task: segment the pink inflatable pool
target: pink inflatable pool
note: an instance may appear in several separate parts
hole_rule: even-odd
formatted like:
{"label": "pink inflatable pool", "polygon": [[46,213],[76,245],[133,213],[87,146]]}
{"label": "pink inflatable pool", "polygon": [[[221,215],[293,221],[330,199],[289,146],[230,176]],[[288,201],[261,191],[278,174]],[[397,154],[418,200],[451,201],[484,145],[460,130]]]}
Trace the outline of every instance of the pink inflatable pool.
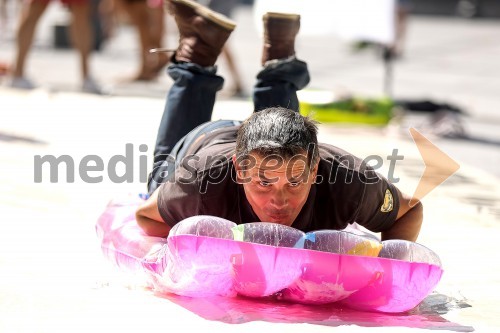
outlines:
{"label": "pink inflatable pool", "polygon": [[404,312],[418,305],[437,285],[443,273],[438,255],[420,244],[404,241],[379,241],[362,232],[325,230],[305,234],[294,228],[268,223],[253,223],[238,225],[223,219],[210,216],[197,216],[186,219],[175,226],[167,239],[145,235],[136,224],[134,217],[135,210],[141,199],[137,198],[110,203],[99,219],[96,227],[104,255],[118,266],[144,275],[145,281],[158,291],[193,297],[220,295],[224,296],[273,297],[300,303],[319,304],[338,302],[355,309],[385,312]]}

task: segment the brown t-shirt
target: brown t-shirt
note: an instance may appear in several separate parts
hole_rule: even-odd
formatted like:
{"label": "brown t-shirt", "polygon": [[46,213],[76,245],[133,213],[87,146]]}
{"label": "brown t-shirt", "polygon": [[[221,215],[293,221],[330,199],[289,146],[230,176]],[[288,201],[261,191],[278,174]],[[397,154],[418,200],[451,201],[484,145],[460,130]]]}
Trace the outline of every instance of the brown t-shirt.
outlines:
{"label": "brown t-shirt", "polygon": [[[398,190],[383,177],[364,164],[362,160],[336,147],[325,144],[319,144],[320,158],[317,181],[312,186],[306,202],[292,226],[305,232],[326,229],[344,229],[348,224],[356,222],[374,232],[381,232],[391,227],[396,219],[399,206]],[[158,204],[160,215],[166,223],[172,226],[186,218],[197,215],[211,215],[221,217],[239,224],[260,221],[247,200],[242,185],[237,183],[232,158],[235,150],[236,126],[217,130],[202,137],[190,146],[187,156],[176,170],[173,178],[159,187]]]}

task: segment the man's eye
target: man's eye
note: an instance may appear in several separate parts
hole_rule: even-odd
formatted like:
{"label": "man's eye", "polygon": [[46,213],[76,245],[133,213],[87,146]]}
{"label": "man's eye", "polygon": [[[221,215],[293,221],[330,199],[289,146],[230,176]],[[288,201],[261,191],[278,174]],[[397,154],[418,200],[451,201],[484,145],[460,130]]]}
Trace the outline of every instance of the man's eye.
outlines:
{"label": "man's eye", "polygon": [[296,187],[300,185],[302,183],[300,182],[291,182],[288,184],[292,187]]}
{"label": "man's eye", "polygon": [[260,180],[259,185],[263,187],[267,187],[271,185],[271,183],[266,181],[261,181]]}

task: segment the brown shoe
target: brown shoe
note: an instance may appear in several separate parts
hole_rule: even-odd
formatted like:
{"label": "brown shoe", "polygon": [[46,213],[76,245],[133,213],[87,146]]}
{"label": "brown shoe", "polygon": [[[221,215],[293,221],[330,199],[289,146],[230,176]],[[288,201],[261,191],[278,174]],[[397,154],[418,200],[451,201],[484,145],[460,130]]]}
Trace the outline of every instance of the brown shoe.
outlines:
{"label": "brown shoe", "polygon": [[300,15],[296,14],[275,13],[270,12],[263,15],[264,29],[264,44],[262,58],[262,66],[269,60],[282,59],[295,55],[294,42],[295,44],[295,38],[300,28]]}
{"label": "brown shoe", "polygon": [[201,5],[191,0],[166,0],[166,4],[169,12],[174,16],[180,33],[179,44],[175,54],[175,60],[179,62],[188,62],[195,63],[204,67],[213,66],[225,43],[237,24],[228,18]]}

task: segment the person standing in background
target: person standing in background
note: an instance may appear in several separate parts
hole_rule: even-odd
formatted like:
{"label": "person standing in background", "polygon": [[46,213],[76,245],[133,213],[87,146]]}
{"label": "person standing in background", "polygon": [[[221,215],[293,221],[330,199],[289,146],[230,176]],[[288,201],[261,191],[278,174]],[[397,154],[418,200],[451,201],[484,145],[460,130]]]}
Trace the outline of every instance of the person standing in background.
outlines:
{"label": "person standing in background", "polygon": [[[71,28],[71,38],[74,46],[80,54],[80,67],[82,78],[81,90],[88,93],[101,94],[102,91],[100,87],[90,74],[89,65],[89,58],[91,53],[93,42],[93,35],[91,23],[91,14],[92,4],[90,0],[61,0],[62,3],[69,8],[72,17]],[[34,35],[39,20],[47,8],[50,0],[28,0],[23,6],[21,13],[20,20],[17,32],[17,51],[14,68],[12,70],[11,87],[22,89],[32,89],[36,86],[25,76],[25,64],[28,53],[32,45]]]}
{"label": "person standing in background", "polygon": [[411,9],[411,0],[397,0],[396,6],[395,19],[395,39],[393,47],[393,53],[397,58],[402,56],[404,50],[404,46],[407,29],[408,16],[409,16]]}
{"label": "person standing in background", "polygon": [[150,81],[156,79],[158,75],[168,62],[170,58],[166,54],[161,52],[153,53],[148,52],[152,49],[162,48],[163,38],[166,32],[165,23],[165,14],[162,0],[118,0],[118,4],[128,15],[138,34],[140,46],[140,67],[136,74],[127,81]]}
{"label": "person standing in background", "polygon": [[[233,86],[230,91],[232,96],[241,96],[244,94],[242,80],[237,66],[235,60],[234,54],[226,42],[222,50],[222,54],[227,64],[231,77],[233,81]],[[233,19],[233,12],[238,3],[238,0],[199,0],[198,2],[214,11],[219,13],[229,18]]]}

